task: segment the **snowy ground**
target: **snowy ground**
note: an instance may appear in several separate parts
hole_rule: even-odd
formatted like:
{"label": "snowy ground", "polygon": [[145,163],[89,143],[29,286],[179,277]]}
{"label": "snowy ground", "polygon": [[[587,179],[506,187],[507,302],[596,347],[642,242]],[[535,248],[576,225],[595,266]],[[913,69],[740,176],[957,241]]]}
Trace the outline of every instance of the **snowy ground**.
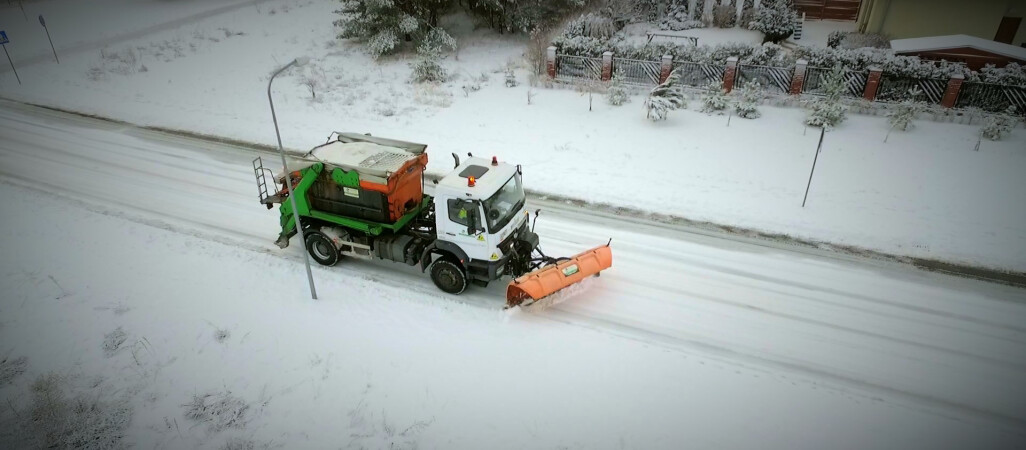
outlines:
{"label": "snowy ground", "polygon": [[[659,29],[656,23],[637,23],[628,25],[622,30],[631,42],[644,43],[648,41],[647,36],[647,31],[654,31],[665,34],[680,36],[697,37],[699,45],[708,45],[712,46],[732,42],[742,42],[754,44],[762,43],[762,36],[759,32],[736,27],[726,28],[700,28],[676,31]],[[665,42],[681,43],[682,40],[661,36],[656,36],[652,38],[652,43]]]}
{"label": "snowy ground", "polygon": [[[275,81],[275,94],[285,146],[307,149],[335,130],[356,131],[428,143],[432,172],[443,172],[451,166],[450,152],[492,154],[524,165],[530,189],[604,203],[892,253],[1016,271],[1026,271],[1026,210],[1014,200],[1026,196],[1026,131],[1017,128],[1004,142],[986,142],[976,153],[977,126],[923,121],[912,133],[895,133],[883,144],[888,125],[883,117],[855,116],[827,136],[807,208],[800,208],[817,135],[801,126],[801,109],[764,107],[764,117],[755,121],[733,120],[686,110],[671,115],[667,122],[646,122],[639,98],[617,109],[596,98],[593,112],[587,112],[588,98],[570,90],[530,88],[524,69],[518,72],[522,85],[512,89],[503,87],[503,67],[523,62],[524,41],[474,29],[464,21],[455,22],[462,49],[446,62],[456,79],[438,86],[409,84],[408,58],[401,55],[374,62],[351,43],[336,40],[330,22],[337,2],[324,0],[277,0],[261,2],[183,2],[180,11],[165,14],[172,3],[107,0],[110,5],[154,3],[156,10],[143,24],[94,14],[91,22],[77,20],[76,9],[63,9],[64,0],[26,4],[29,17],[44,9],[62,57],[60,66],[49,60],[44,37],[12,33],[10,47],[25,84],[18,86],[9,70],[0,73],[0,96],[98,114],[146,125],[156,125],[268,144],[275,143],[266,101],[266,81],[271,70],[304,53],[314,62]],[[42,30],[17,11],[0,5],[4,28]],[[305,82],[314,81],[315,99]],[[95,43],[110,42],[101,52]],[[216,7],[217,14],[201,12]]]}
{"label": "snowy ground", "polygon": [[[28,388],[44,373],[58,373],[67,399],[84,398],[91,414],[109,418],[117,408],[131,408],[125,439],[139,448],[243,448],[250,442],[257,448],[853,448],[1022,448],[1026,441],[1026,351],[1026,290],[916,271],[903,266],[746,244],[601,216],[544,203],[538,229],[548,252],[567,253],[613,237],[615,267],[578,290],[577,295],[544,311],[502,313],[502,285],[473,290],[458,298],[440,295],[423,274],[391,264],[348,261],[331,269],[315,268],[321,301],[308,300],[298,245],[281,252],[273,244],[277,214],[257,204],[249,163],[251,151],[5,104],[0,111],[0,253],[8,256],[0,261],[0,396],[0,448],[20,448],[18,421],[36,404]],[[222,410],[194,409],[196,397]]]}

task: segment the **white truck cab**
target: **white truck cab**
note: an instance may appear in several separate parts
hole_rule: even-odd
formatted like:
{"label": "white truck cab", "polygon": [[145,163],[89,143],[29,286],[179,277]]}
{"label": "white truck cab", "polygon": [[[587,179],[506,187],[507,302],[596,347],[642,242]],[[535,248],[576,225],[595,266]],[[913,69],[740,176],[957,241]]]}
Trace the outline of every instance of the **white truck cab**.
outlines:
{"label": "white truck cab", "polygon": [[471,156],[436,184],[434,192],[434,200],[437,235],[435,246],[457,255],[469,273],[471,280],[484,281],[494,280],[503,275],[504,264],[514,235],[525,232],[528,216],[525,205],[525,196],[519,167],[498,161],[494,157],[490,160]]}

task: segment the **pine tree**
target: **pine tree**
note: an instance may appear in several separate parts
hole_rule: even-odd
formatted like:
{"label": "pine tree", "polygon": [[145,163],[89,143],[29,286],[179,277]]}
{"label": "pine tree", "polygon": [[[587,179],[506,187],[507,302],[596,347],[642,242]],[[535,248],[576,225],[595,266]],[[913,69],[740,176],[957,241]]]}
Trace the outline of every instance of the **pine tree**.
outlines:
{"label": "pine tree", "polygon": [[735,111],[738,116],[748,119],[754,119],[760,117],[762,113],[757,109],[763,98],[763,93],[761,85],[754,80],[747,83],[742,87],[740,96],[735,103]]}
{"label": "pine tree", "polygon": [[715,81],[707,86],[705,93],[702,98],[703,105],[701,111],[707,113],[718,112],[727,108],[729,104],[727,93],[721,82]]}
{"label": "pine tree", "polygon": [[926,109],[926,105],[920,99],[922,95],[922,91],[917,87],[913,87],[909,92],[907,98],[900,103],[897,107],[888,114],[891,129],[896,129],[902,131],[906,131],[914,127],[914,119]]}
{"label": "pine tree", "polygon": [[341,0],[341,7],[335,11],[340,17],[332,23],[338,28],[338,39],[357,39],[363,42],[371,55],[376,57],[397,51],[402,47],[404,40],[417,42],[431,35],[430,31],[437,29],[437,20],[441,11],[450,4],[445,0]]}
{"label": "pine tree", "polygon": [[756,14],[755,20],[748,25],[750,29],[762,32],[764,35],[764,42],[771,42],[778,43],[789,37],[794,31],[795,24],[798,19],[798,14],[794,8],[791,0],[763,0],[761,5]]}
{"label": "pine tree", "polygon": [[620,106],[630,101],[629,93],[624,81],[626,76],[623,69],[617,69],[612,78],[606,93],[607,102],[614,106]]}
{"label": "pine tree", "polygon": [[679,87],[679,73],[675,70],[670,73],[666,80],[651,90],[646,100],[645,105],[647,112],[647,117],[653,120],[665,120],[670,110],[680,109],[686,107],[686,101],[682,92]]}
{"label": "pine tree", "polygon": [[441,28],[432,28],[423,38],[418,46],[418,60],[411,65],[413,71],[412,78],[414,82],[444,82],[448,77],[448,71],[440,64],[444,47],[455,49],[456,41]]}
{"label": "pine tree", "polygon": [[825,96],[811,102],[812,111],[805,121],[807,125],[820,127],[831,128],[841,123],[846,117],[847,106],[840,100],[847,88],[844,68],[838,63],[822,80],[822,86]]}

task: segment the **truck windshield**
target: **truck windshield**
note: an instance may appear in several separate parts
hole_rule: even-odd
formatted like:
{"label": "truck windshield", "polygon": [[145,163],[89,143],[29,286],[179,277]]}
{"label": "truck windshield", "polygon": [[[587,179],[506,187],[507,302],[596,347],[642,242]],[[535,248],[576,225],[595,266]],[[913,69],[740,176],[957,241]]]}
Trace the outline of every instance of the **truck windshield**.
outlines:
{"label": "truck windshield", "polygon": [[525,194],[522,185],[520,174],[515,174],[498,191],[483,203],[488,225],[489,232],[496,232],[507,224],[521,208],[525,200]]}

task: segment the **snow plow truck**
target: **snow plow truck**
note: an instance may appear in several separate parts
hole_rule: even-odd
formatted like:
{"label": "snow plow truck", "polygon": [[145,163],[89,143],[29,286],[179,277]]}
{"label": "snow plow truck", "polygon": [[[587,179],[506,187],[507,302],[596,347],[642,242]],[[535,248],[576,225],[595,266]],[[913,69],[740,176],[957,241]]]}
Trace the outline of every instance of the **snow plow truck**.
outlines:
{"label": "snow plow truck", "polygon": [[301,158],[288,174],[273,174],[258,156],[253,162],[260,202],[270,209],[279,204],[281,231],[275,244],[284,249],[298,232],[286,183],[290,180],[307,252],[319,264],[332,267],[343,257],[387,260],[413,266],[429,273],[434,285],[448,294],[461,294],[469,284],[484,286],[508,276],[513,278],[506,288],[507,308],[531,304],[612,266],[612,255],[609,242],[571,257],[550,257],[542,252],[525,201],[521,166],[470,155],[463,163],[454,152],[455,169],[433,183],[432,195],[425,195],[426,145],[353,133],[333,132],[324,145],[317,146]]}

